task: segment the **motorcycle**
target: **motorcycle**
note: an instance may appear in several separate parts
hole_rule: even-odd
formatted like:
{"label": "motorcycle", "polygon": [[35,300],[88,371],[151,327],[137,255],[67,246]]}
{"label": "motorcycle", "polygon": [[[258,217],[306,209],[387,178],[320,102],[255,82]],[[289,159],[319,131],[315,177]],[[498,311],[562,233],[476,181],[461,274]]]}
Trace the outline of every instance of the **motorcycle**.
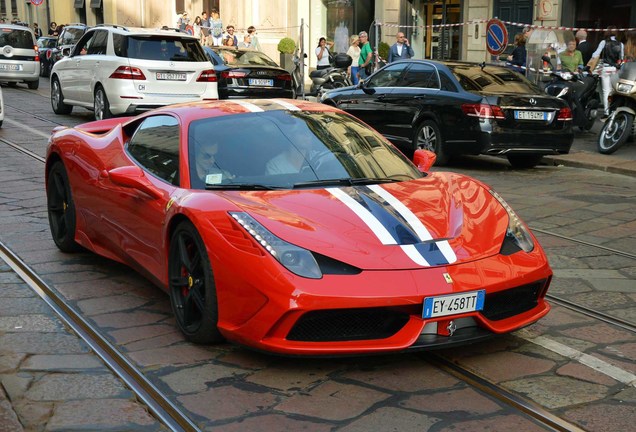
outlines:
{"label": "motorcycle", "polygon": [[352,86],[352,82],[347,72],[347,68],[352,64],[352,57],[346,54],[337,54],[334,58],[333,66],[323,69],[312,71],[309,75],[312,81],[309,94],[315,96],[319,99],[324,92],[330,89]]}
{"label": "motorcycle", "polygon": [[614,152],[624,144],[630,136],[636,135],[636,126],[634,122],[636,115],[636,62],[629,62],[623,64],[620,70],[618,82],[615,85],[613,91],[610,95],[610,116],[606,121],[599,135],[598,144],[598,149],[601,154],[610,154]]}
{"label": "motorcycle", "polygon": [[577,73],[572,73],[568,71],[558,71],[553,69],[550,57],[544,56],[542,60],[548,63],[551,69],[552,80],[545,85],[544,91],[551,96],[555,96],[566,101],[572,112],[574,126],[578,126],[581,131],[586,131],[592,128],[598,116],[600,101],[600,96],[597,89],[601,78],[598,74],[590,72],[588,68],[581,70]]}

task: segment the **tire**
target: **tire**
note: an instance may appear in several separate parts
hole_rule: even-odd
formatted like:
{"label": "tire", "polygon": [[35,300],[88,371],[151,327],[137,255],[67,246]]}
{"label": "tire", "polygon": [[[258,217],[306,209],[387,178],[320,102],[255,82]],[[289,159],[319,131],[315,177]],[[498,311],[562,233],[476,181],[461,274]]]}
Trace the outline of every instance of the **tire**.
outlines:
{"label": "tire", "polygon": [[27,84],[28,88],[33,90],[37,90],[39,87],[39,79],[35,81],[28,81]]}
{"label": "tire", "polygon": [[55,114],[69,114],[72,112],[73,106],[64,103],[64,99],[59,81],[57,77],[53,77],[51,84],[51,102],[52,108]]}
{"label": "tire", "polygon": [[101,120],[106,119],[114,117],[113,116],[110,110],[109,102],[104,89],[101,86],[97,86],[95,90],[94,99],[94,116],[95,120]]}
{"label": "tire", "polygon": [[580,127],[581,131],[588,131],[592,128],[595,123],[598,116],[599,101],[595,99],[588,104],[585,110],[586,121],[584,125]]}
{"label": "tire", "polygon": [[507,155],[507,159],[514,169],[528,169],[533,168],[541,162],[543,155],[537,154],[513,154]]}
{"label": "tire", "polygon": [[435,165],[439,166],[447,164],[450,160],[450,157],[445,150],[442,135],[435,121],[431,120],[425,120],[416,127],[413,139],[413,151],[420,149],[428,150],[433,152],[437,155]]}
{"label": "tire", "polygon": [[209,344],[221,342],[224,340],[217,327],[218,319],[218,310],[216,290],[212,269],[203,241],[193,224],[189,220],[179,224],[172,235],[170,244],[168,268],[170,302],[179,328],[189,341],[199,344]]}
{"label": "tire", "polygon": [[54,163],[49,172],[47,184],[47,210],[51,235],[56,245],[61,251],[69,253],[81,250],[80,245],[76,243],[74,239],[76,228],[76,215],[67,173],[63,163],[58,161]]}
{"label": "tire", "polygon": [[598,142],[598,149],[601,154],[612,154],[622,146],[627,140],[631,133],[634,116],[624,111],[618,111],[613,114],[605,123],[599,135]]}

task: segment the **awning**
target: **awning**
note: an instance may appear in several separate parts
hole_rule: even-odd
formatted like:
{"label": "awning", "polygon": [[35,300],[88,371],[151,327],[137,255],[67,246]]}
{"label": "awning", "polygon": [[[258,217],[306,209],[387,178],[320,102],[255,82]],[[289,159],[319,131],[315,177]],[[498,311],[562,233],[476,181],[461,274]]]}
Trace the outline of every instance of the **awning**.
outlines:
{"label": "awning", "polygon": [[84,7],[84,0],[74,0],[74,8],[79,9]]}
{"label": "awning", "polygon": [[90,8],[96,9],[101,7],[102,0],[91,0],[90,4]]}

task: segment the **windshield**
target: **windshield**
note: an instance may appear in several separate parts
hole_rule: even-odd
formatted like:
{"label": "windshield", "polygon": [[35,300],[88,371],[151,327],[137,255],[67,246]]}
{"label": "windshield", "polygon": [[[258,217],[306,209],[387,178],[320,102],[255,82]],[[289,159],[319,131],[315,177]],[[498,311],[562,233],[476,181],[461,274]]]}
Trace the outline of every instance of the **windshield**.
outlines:
{"label": "windshield", "polygon": [[37,40],[37,44],[39,48],[43,49],[50,48],[54,48],[55,46],[56,40],[53,38],[41,38]]}
{"label": "windshield", "polygon": [[326,187],[338,184],[358,184],[357,178],[368,183],[379,183],[385,181],[403,181],[419,178],[423,175],[394,147],[386,142],[383,137],[356,119],[341,113],[309,112],[275,110],[262,112],[202,119],[191,123],[188,138],[190,174],[192,188],[201,189],[207,188],[288,189],[303,187]]}
{"label": "windshield", "polygon": [[60,45],[75,45],[83,35],[85,32],[85,28],[66,27],[63,31],[59,38],[58,43]]}
{"label": "windshield", "polygon": [[497,66],[487,65],[483,68],[479,65],[459,64],[447,64],[447,65],[458,81],[464,90],[477,93],[483,93],[502,94],[506,93],[529,94],[536,94],[541,93],[540,89],[520,74],[511,70]]}
{"label": "windshield", "polygon": [[239,65],[248,66],[271,66],[275,67],[279,66],[266,55],[257,51],[239,51],[231,49],[220,49],[216,52],[224,61],[226,65],[231,65],[235,66]]}
{"label": "windshield", "polygon": [[0,28],[0,48],[8,45],[14,48],[27,49],[32,49],[34,45],[33,41],[33,37],[31,32],[27,30],[19,30],[8,28]]}
{"label": "windshield", "polygon": [[116,47],[115,52],[118,56],[144,60],[195,62],[207,62],[209,61],[197,39],[191,38],[184,38],[164,36],[126,36],[124,42],[114,38]]}

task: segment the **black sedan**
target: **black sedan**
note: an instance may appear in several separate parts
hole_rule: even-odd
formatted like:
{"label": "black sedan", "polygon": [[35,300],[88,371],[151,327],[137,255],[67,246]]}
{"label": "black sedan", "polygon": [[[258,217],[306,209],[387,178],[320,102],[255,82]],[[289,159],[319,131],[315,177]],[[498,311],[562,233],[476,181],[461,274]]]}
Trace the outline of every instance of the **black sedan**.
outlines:
{"label": "black sedan", "polygon": [[379,70],[357,86],[328,91],[320,98],[323,103],[339,107],[364,121],[382,133],[405,153],[410,156],[418,147],[436,152],[438,164],[446,164],[452,156],[463,154],[505,155],[514,168],[531,168],[539,163],[543,155],[568,153],[573,142],[572,113],[564,101],[545,94],[522,75],[500,66],[459,62],[440,62],[424,60],[395,61]]}
{"label": "black sedan", "polygon": [[259,51],[247,49],[218,47],[211,48],[206,46],[204,50],[214,66],[218,79],[218,90],[220,99],[237,98],[295,98],[291,74],[279,66],[265,54]]}

